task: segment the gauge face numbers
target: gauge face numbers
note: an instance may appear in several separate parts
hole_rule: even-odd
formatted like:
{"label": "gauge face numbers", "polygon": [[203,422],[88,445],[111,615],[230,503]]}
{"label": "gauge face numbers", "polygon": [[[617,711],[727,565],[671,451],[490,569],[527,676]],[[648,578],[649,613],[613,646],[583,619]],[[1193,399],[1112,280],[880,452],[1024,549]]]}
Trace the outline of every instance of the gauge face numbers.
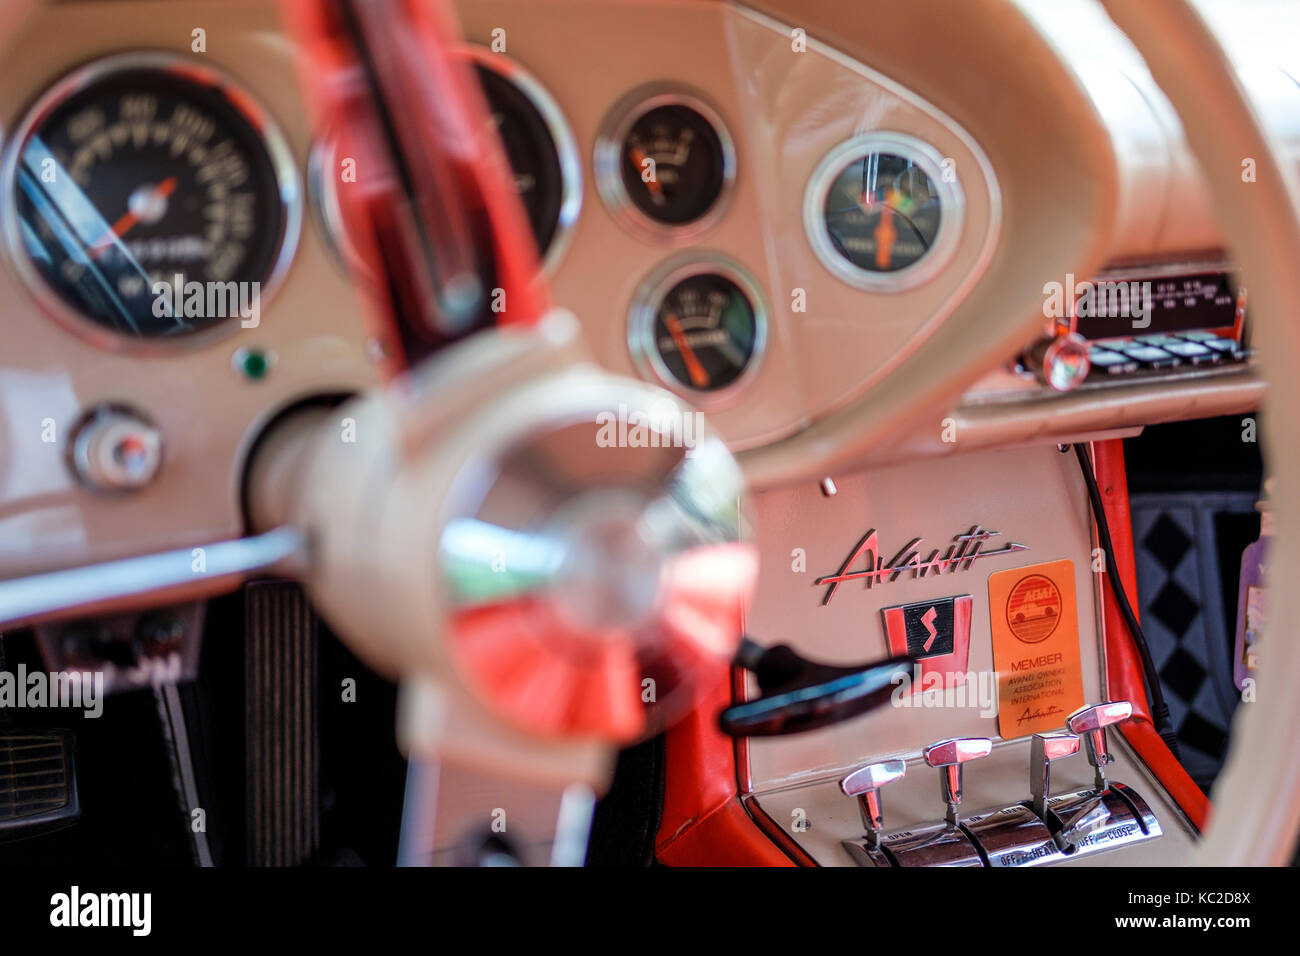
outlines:
{"label": "gauge face numbers", "polygon": [[[492,120],[501,139],[513,174],[515,188],[525,209],[539,254],[545,258],[557,239],[563,220],[572,218],[574,189],[566,178],[565,164],[556,135],[568,142],[567,129],[561,128],[557,110],[550,109],[551,116],[544,115],[540,91],[533,94],[493,67],[480,62],[476,66],[476,72],[488,103]],[[571,163],[576,170],[576,157]]]}
{"label": "gauge face numbers", "polygon": [[831,183],[822,208],[824,227],[834,250],[856,268],[869,272],[884,273],[895,272],[912,266],[929,252],[939,232],[943,213],[941,196],[930,176],[910,158],[891,153],[872,152],[856,158],[842,168]]}
{"label": "gauge face numbers", "polygon": [[671,379],[670,384],[698,393],[715,393],[733,386],[757,359],[762,339],[762,320],[754,297],[735,278],[718,271],[702,270],[671,281],[659,298],[653,314],[652,343],[654,365]]}
{"label": "gauge face numbers", "polygon": [[79,316],[115,333],[138,338],[184,337],[260,309],[261,286],[275,270],[286,235],[289,213],[267,144],[252,122],[221,88],[163,68],[141,67],[108,71],[37,111],[42,116],[21,140],[10,181],[21,249],[49,289]]}

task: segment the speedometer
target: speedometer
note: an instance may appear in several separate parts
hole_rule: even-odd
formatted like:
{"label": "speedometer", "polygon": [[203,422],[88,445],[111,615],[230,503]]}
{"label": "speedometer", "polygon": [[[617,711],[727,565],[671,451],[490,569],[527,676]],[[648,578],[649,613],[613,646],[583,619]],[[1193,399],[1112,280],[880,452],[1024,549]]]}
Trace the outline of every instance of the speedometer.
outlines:
{"label": "speedometer", "polygon": [[211,70],[165,54],[125,54],[96,62],[67,77],[39,100],[15,135],[5,166],[5,228],[19,268],[33,290],[56,316],[82,329],[136,339],[184,338],[224,324],[256,326],[267,290],[287,264],[297,232],[300,209],[297,180],[289,152],[271,123],[247,96]]}

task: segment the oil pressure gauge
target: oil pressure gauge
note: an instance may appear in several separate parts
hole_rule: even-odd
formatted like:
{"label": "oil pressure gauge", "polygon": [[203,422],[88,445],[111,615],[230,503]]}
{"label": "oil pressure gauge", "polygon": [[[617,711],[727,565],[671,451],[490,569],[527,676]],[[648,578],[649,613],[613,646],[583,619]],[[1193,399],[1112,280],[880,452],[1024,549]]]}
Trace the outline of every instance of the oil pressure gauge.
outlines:
{"label": "oil pressure gauge", "polygon": [[766,339],[766,313],[756,284],[742,269],[718,259],[690,259],[671,263],[644,282],[632,309],[629,322],[629,343],[638,367],[699,405],[716,405],[725,402],[752,376],[761,359]]}
{"label": "oil pressure gauge", "polygon": [[641,90],[614,109],[598,137],[594,161],[598,188],[607,206],[625,226],[645,238],[681,242],[707,229],[722,213],[735,173],[735,153],[729,136],[718,114],[699,98],[679,92],[647,93]]}

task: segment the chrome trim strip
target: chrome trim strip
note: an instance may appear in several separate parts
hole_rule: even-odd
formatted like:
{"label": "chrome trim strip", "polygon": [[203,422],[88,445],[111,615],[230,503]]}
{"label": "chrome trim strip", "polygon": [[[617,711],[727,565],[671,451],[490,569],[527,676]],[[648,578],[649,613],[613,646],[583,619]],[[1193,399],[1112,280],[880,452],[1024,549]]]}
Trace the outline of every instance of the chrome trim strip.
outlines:
{"label": "chrome trim strip", "polygon": [[[137,604],[170,599],[176,591],[214,593],[236,586],[249,575],[265,571],[297,576],[306,565],[307,538],[299,529],[284,527],[256,536],[91,565],[0,581],[0,628],[55,618],[75,616],[80,611],[92,613],[123,601]],[[201,557],[201,570],[195,569]]]}

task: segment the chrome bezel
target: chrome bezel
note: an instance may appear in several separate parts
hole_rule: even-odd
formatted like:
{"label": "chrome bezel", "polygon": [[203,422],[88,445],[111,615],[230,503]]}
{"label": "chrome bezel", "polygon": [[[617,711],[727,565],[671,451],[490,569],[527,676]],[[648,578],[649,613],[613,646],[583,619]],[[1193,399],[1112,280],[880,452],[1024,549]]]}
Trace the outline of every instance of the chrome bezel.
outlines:
{"label": "chrome bezel", "polygon": [[[894,293],[913,289],[935,277],[953,257],[965,218],[965,196],[955,176],[950,183],[943,178],[943,157],[933,146],[908,134],[890,131],[872,131],[852,138],[833,148],[820,162],[810,178],[805,194],[804,223],[809,242],[820,260],[832,274],[851,285],[868,291]],[[890,153],[912,161],[929,177],[940,197],[941,208],[939,229],[928,251],[909,266],[890,272],[875,272],[861,268],[848,260],[836,249],[828,234],[823,210],[831,185],[845,167],[869,153]]]}
{"label": "chrome bezel", "polygon": [[[628,318],[628,347],[635,366],[644,378],[655,381],[702,409],[715,409],[732,404],[755,377],[765,355],[768,329],[768,311],[765,300],[755,279],[740,266],[719,256],[706,253],[680,256],[665,263],[649,275],[635,294]],[[668,369],[654,341],[654,325],[659,306],[668,292],[682,280],[705,274],[717,274],[733,282],[749,299],[755,322],[755,338],[753,348],[745,367],[733,382],[717,390],[697,390],[682,382]]]}
{"label": "chrome bezel", "polygon": [[143,355],[168,355],[203,347],[225,339],[244,329],[231,317],[201,331],[176,338],[141,338],[116,332],[94,321],[72,306],[46,281],[23,247],[14,194],[20,153],[32,132],[69,98],[118,73],[142,70],[174,75],[220,94],[228,106],[254,129],[270,161],[280,198],[283,228],[279,249],[259,292],[263,309],[274,299],[294,258],[301,233],[303,202],[297,167],[290,146],[267,110],[227,74],[178,54],[162,51],[135,51],[98,58],[65,75],[44,92],[26,112],[6,146],[0,178],[0,226],[9,258],[24,286],[53,320],[69,331],[101,349]]}
{"label": "chrome bezel", "polygon": [[519,89],[541,116],[555,147],[561,172],[561,199],[556,229],[546,250],[538,250],[541,257],[541,272],[548,276],[554,275],[560,261],[571,243],[573,230],[581,210],[583,190],[582,167],[577,141],[562,110],[543,84],[517,60],[479,45],[471,45],[466,48],[471,61],[493,71]]}
{"label": "chrome bezel", "polygon": [[[672,245],[682,245],[695,239],[717,224],[728,208],[734,191],[737,168],[734,142],[719,113],[697,94],[661,84],[636,89],[624,97],[607,113],[598,130],[593,155],[593,169],[597,189],[607,210],[628,231],[644,240]],[[649,111],[664,106],[683,106],[696,112],[711,126],[718,137],[722,152],[722,183],[717,197],[701,216],[689,222],[675,225],[663,223],[644,214],[631,200],[622,181],[621,164],[623,144],[632,126]]]}
{"label": "chrome bezel", "polygon": [[[581,211],[583,195],[583,173],[577,141],[562,110],[543,84],[514,58],[471,43],[458,50],[473,65],[482,65],[515,86],[540,115],[557,154],[561,177],[561,196],[556,228],[547,249],[538,251],[540,259],[539,275],[553,277],[572,241],[574,228]],[[347,269],[362,269],[361,260],[348,243],[344,234],[334,177],[323,174],[326,168],[334,169],[338,139],[331,133],[327,132],[316,139],[308,164],[308,191],[313,209],[336,259]]]}

